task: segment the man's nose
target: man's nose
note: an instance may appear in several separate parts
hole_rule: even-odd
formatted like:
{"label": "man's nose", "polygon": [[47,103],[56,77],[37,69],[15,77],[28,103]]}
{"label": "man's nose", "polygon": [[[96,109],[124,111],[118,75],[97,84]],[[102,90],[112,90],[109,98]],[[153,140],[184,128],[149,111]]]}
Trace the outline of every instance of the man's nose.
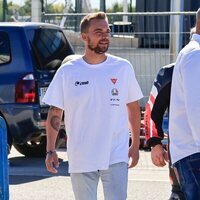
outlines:
{"label": "man's nose", "polygon": [[104,32],[106,33],[102,33],[102,37],[105,38],[109,38],[110,37],[110,33],[108,32]]}

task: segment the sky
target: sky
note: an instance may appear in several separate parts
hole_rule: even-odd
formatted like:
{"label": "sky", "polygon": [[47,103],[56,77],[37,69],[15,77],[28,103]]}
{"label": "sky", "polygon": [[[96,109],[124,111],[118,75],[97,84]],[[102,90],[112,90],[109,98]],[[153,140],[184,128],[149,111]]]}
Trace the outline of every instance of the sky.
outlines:
{"label": "sky", "polygon": [[[122,0],[106,0],[106,8],[108,8],[112,7],[112,6],[115,2],[119,2],[120,3],[124,1]],[[93,8],[99,8],[100,0],[90,0],[92,7]],[[24,5],[23,4],[25,0],[7,0],[7,2],[13,1],[12,2],[20,5]],[[56,3],[58,2],[65,3],[65,0],[56,0],[56,2]],[[55,0],[49,0],[46,2],[50,3],[55,1]],[[75,0],[69,0],[73,3]]]}

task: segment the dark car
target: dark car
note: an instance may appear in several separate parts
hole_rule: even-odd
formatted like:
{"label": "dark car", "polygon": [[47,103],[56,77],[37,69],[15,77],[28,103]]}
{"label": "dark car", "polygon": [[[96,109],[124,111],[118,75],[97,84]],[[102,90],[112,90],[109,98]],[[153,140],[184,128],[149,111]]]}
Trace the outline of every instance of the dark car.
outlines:
{"label": "dark car", "polygon": [[41,100],[56,71],[60,66],[62,61],[65,57],[74,53],[72,47],[59,26],[43,23],[27,23],[5,22],[0,24],[0,114],[5,120],[7,125],[8,141],[10,146],[13,144],[19,152],[27,156],[45,156],[46,139],[45,128],[48,106],[43,104]]}

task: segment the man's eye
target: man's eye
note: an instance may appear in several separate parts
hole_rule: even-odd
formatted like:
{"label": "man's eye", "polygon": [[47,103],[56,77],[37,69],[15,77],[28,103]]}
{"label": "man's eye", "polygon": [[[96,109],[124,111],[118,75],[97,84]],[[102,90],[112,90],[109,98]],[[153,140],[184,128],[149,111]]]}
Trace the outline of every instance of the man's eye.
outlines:
{"label": "man's eye", "polygon": [[100,32],[96,32],[96,35],[101,36],[103,34]]}

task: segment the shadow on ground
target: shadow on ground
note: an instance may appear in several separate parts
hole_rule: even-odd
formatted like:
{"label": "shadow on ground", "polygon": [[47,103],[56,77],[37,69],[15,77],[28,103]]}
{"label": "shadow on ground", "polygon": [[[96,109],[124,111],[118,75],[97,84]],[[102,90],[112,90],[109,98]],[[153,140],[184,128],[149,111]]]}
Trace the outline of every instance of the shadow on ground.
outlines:
{"label": "shadow on ground", "polygon": [[26,183],[43,179],[50,178],[56,176],[69,176],[68,169],[68,161],[64,161],[61,159],[59,159],[60,163],[60,167],[58,169],[58,174],[53,174],[49,172],[46,170],[44,158],[28,158],[23,156],[21,157],[13,157],[9,159],[9,184],[13,185],[18,184]]}

